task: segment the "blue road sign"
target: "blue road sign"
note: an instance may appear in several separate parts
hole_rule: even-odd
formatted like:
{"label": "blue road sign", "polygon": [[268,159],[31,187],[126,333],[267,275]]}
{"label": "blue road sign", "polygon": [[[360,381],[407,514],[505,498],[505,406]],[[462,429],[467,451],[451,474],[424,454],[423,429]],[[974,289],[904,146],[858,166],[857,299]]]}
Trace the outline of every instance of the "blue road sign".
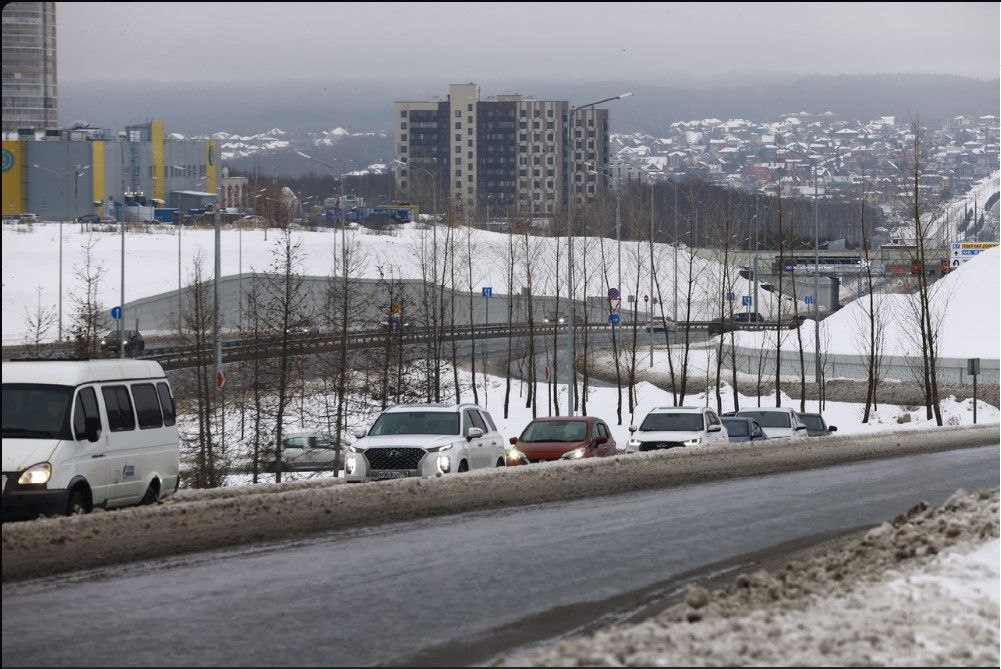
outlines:
{"label": "blue road sign", "polygon": [[732,302],[735,298],[735,293],[732,291],[728,291],[727,294],[727,300]]}
{"label": "blue road sign", "polygon": [[111,309],[111,315],[114,320],[120,320],[121,318],[122,311],[120,306],[116,306]]}
{"label": "blue road sign", "polygon": [[608,320],[609,324],[613,326],[619,325],[621,321],[620,314],[614,313],[609,315]]}
{"label": "blue road sign", "polygon": [[812,305],[814,301],[814,297],[811,295],[806,295],[804,298],[805,303],[808,305]]}
{"label": "blue road sign", "polygon": [[751,297],[750,295],[743,295],[741,299],[741,305],[744,306],[751,306],[752,302]]}
{"label": "blue road sign", "polygon": [[608,299],[612,300],[621,298],[620,292],[618,288],[608,288]]}
{"label": "blue road sign", "polygon": [[863,289],[858,291],[858,297],[861,298],[865,296],[866,295],[866,291]]}
{"label": "blue road sign", "polygon": [[482,287],[482,296],[486,298],[488,298],[492,296],[492,287]]}

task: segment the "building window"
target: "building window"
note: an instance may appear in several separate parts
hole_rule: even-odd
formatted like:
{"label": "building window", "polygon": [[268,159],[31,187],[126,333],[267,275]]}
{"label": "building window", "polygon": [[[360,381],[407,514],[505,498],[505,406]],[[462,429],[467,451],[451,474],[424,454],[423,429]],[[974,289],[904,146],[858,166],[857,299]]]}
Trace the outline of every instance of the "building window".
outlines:
{"label": "building window", "polygon": [[527,110],[525,109],[521,109],[519,115],[522,119],[523,118],[527,117]]}
{"label": "building window", "polygon": [[471,103],[467,103],[467,110],[468,112],[472,112],[473,110],[473,104]]}
{"label": "building window", "polygon": [[533,176],[535,177],[539,177],[540,175],[540,170],[538,169],[533,169]]}
{"label": "building window", "polygon": [[471,183],[473,182],[473,176],[474,175],[470,174],[468,175],[467,176],[467,181]]}
{"label": "building window", "polygon": [[461,189],[462,185],[462,182],[460,181],[456,181],[455,183],[455,187],[457,190]]}
{"label": "building window", "polygon": [[456,169],[455,172],[455,176],[457,177],[461,177],[462,175],[461,169]]}
{"label": "building window", "polygon": [[407,118],[407,110],[401,110],[401,118]]}
{"label": "building window", "polygon": [[519,176],[527,176],[527,169],[519,169]]}
{"label": "building window", "polygon": [[551,190],[554,188],[554,183],[552,179],[549,179],[547,182],[547,188]]}
{"label": "building window", "polygon": [[540,189],[541,189],[542,185],[541,184],[541,180],[534,180],[533,183],[533,188]]}
{"label": "building window", "polygon": [[468,153],[467,151],[467,159],[472,160],[473,160],[473,152],[469,151]]}
{"label": "building window", "polygon": [[461,110],[456,109],[454,113],[456,118],[460,118],[461,120],[461,114],[462,114]]}
{"label": "building window", "polygon": [[455,128],[456,130],[460,130],[462,126],[461,125],[461,121],[456,121],[455,124]]}
{"label": "building window", "polygon": [[401,133],[401,140],[402,142],[406,142],[407,140],[407,134],[405,133]]}
{"label": "building window", "polygon": [[401,122],[400,126],[401,130],[406,130],[407,128],[407,123],[405,122]]}
{"label": "building window", "polygon": [[455,141],[460,141],[461,143],[461,134],[457,133],[456,133],[455,137]]}
{"label": "building window", "polygon": [[[474,140],[471,139],[467,140],[467,145],[468,147],[472,147],[473,145],[473,141]],[[470,130],[470,134],[472,134],[471,132]]]}
{"label": "building window", "polygon": [[473,123],[473,119],[472,116],[468,116],[470,117],[467,117],[467,121],[470,125],[471,124]]}
{"label": "building window", "polygon": [[406,153],[408,152],[408,148],[407,145],[401,145],[400,148],[400,153]]}
{"label": "building window", "polygon": [[401,180],[400,184],[400,188],[404,190],[408,189],[407,188],[407,183],[405,180]]}
{"label": "building window", "polygon": [[461,157],[457,157],[456,160],[456,165],[461,165],[462,163],[462,159]]}

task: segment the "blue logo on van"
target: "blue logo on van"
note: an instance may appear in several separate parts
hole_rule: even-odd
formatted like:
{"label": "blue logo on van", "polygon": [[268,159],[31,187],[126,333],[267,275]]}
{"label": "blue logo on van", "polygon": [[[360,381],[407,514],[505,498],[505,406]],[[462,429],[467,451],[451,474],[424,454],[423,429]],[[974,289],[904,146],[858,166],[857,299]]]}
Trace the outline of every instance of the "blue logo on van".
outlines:
{"label": "blue logo on van", "polygon": [[123,469],[123,477],[134,477],[134,465],[126,464]]}
{"label": "blue logo on van", "polygon": [[2,171],[5,172],[12,168],[14,164],[14,157],[11,151],[4,149],[2,151]]}

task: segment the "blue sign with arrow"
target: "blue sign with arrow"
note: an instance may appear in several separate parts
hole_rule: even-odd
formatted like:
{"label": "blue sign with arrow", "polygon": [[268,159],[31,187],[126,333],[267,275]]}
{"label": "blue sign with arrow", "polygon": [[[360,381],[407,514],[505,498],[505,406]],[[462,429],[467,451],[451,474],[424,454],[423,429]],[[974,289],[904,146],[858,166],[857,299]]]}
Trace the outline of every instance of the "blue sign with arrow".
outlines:
{"label": "blue sign with arrow", "polygon": [[608,323],[613,326],[619,325],[621,321],[620,314],[614,313],[609,315],[608,319]]}
{"label": "blue sign with arrow", "polygon": [[808,305],[812,305],[814,302],[814,297],[811,295],[806,295],[804,298],[804,302]]}
{"label": "blue sign with arrow", "polygon": [[492,297],[492,287],[482,287],[482,296],[486,298]]}
{"label": "blue sign with arrow", "polygon": [[116,306],[111,309],[111,315],[114,320],[121,320],[122,311],[120,306]]}
{"label": "blue sign with arrow", "polygon": [[742,306],[751,306],[752,302],[751,297],[750,295],[743,295],[741,299],[741,302]]}

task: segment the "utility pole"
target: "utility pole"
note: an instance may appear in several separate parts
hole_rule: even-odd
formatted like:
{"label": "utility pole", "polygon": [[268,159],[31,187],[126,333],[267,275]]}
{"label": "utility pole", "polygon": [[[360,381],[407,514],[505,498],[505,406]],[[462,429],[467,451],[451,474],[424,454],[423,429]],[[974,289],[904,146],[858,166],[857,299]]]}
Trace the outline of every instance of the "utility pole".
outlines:
{"label": "utility pole", "polygon": [[678,256],[679,238],[678,215],[678,193],[677,182],[672,179],[672,185],[674,192],[674,246],[673,291],[674,295],[673,318],[675,325],[677,324],[678,314]]}
{"label": "utility pole", "polygon": [[654,203],[655,180],[651,174],[650,223],[650,242],[650,297],[648,317],[649,327],[649,366],[653,369],[653,304],[655,299],[654,294]]}
{"label": "utility pole", "polygon": [[822,387],[821,377],[822,373],[821,367],[819,337],[819,221],[818,188],[816,165],[814,162],[813,166],[814,188],[814,211],[815,233],[815,260],[814,283],[814,293],[813,297],[814,305],[815,335],[815,380],[817,389],[818,405],[818,412],[821,408],[822,397],[821,393]]}

